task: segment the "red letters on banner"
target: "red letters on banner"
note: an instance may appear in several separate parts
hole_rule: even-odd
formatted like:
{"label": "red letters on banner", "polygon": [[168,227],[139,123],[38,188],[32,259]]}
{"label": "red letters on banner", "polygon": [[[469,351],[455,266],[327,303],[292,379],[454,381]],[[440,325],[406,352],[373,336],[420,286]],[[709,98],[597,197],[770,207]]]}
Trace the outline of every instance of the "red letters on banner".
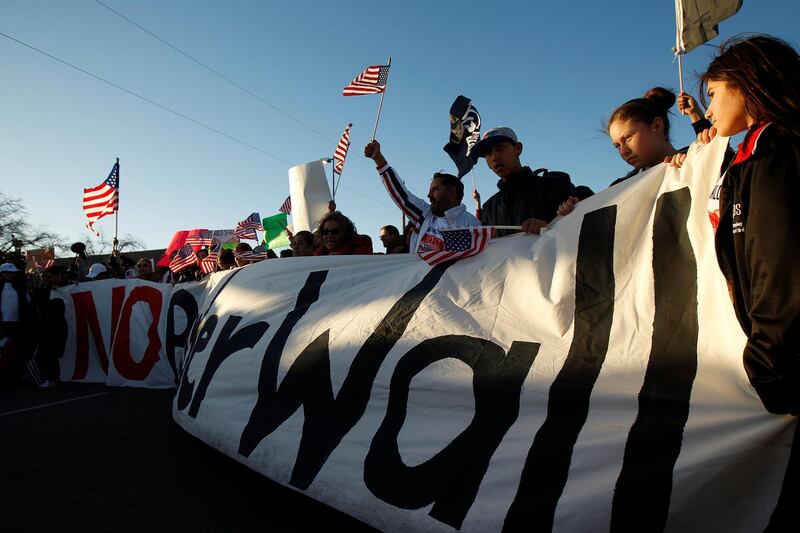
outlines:
{"label": "red letters on banner", "polygon": [[[162,344],[159,335],[159,325],[162,302],[162,295],[160,291],[152,287],[140,286],[133,289],[128,297],[122,310],[122,319],[119,325],[113,346],[113,360],[116,371],[123,377],[132,381],[137,381],[145,379],[159,359],[159,352]],[[148,329],[148,342],[141,361],[136,362],[131,354],[130,345],[131,317],[133,306],[139,302],[145,302],[149,307],[153,318]]]}
{"label": "red letters on banner", "polygon": [[[88,371],[89,353],[89,333],[91,333],[103,371],[108,375],[108,357],[102,332],[100,327],[96,308],[91,291],[72,293],[75,312],[76,340],[76,347],[75,368],[71,380],[81,380],[85,378]],[[113,287],[112,292],[112,319],[110,344],[113,344],[113,339],[119,317],[119,313],[124,297],[125,287]]]}

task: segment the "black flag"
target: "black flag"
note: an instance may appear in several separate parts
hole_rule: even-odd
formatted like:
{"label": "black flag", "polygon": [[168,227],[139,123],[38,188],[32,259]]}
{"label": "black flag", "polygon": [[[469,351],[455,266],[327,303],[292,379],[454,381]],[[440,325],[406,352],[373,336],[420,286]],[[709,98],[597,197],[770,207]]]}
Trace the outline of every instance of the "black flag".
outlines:
{"label": "black flag", "polygon": [[480,115],[469,99],[460,94],[450,107],[450,133],[449,142],[442,148],[452,158],[458,170],[458,177],[461,178],[471,170],[477,159],[470,156],[471,148],[478,142],[480,135]]}

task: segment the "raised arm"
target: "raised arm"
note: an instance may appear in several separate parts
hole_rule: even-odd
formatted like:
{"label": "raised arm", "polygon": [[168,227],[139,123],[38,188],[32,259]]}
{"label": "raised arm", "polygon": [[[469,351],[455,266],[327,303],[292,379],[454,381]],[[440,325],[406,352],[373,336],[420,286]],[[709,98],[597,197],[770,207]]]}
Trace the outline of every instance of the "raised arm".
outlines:
{"label": "raised arm", "polygon": [[365,147],[364,152],[365,156],[371,159],[375,162],[377,170],[386,189],[393,201],[398,207],[408,218],[412,222],[419,228],[425,215],[425,211],[429,208],[429,204],[422,199],[412,194],[406,187],[395,170],[390,166],[381,152],[379,141],[373,140]]}

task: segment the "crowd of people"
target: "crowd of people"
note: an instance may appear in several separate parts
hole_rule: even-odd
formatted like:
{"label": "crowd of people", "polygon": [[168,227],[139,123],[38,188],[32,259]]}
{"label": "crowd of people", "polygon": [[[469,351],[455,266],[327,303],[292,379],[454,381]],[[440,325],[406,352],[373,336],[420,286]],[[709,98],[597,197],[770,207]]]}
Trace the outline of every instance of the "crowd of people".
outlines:
{"label": "crowd of people", "polygon": [[[717,134],[727,137],[746,132],[743,144],[725,160],[722,175],[709,200],[709,215],[715,233],[719,265],[729,285],[734,309],[748,340],[744,355],[746,371],[766,407],[773,412],[798,414],[800,405],[800,287],[798,244],[800,220],[791,207],[800,192],[800,60],[794,48],[779,39],[761,35],[727,41],[701,78],[701,101],[711,99],[706,112],[692,96],[658,87],[617,107],[608,119],[607,132],[621,159],[632,169],[623,176],[609,182],[612,187],[660,163],[682,166],[689,147],[676,149],[670,138],[670,110],[676,103],[680,112],[689,117],[699,142],[708,142]],[[418,253],[443,249],[442,230],[482,225],[495,227],[495,237],[518,232],[539,233],[558,216],[568,216],[579,202],[594,194],[587,186],[575,186],[567,172],[532,168],[522,163],[523,145],[512,128],[504,126],[488,129],[470,151],[473,157],[482,158],[498,178],[497,191],[482,204],[477,190],[471,194],[476,206],[472,212],[464,205],[464,185],[456,175],[434,172],[425,199],[413,194],[388,162],[377,139],[364,148],[364,155],[373,161],[382,184],[408,221],[402,232],[390,224],[379,229],[385,254]],[[38,290],[29,294],[16,266],[5,263],[0,269],[3,280],[0,319],[3,355],[0,370],[8,369],[12,343],[20,361],[38,349],[43,384],[58,380],[51,354],[59,351],[40,331],[25,325],[33,313],[46,325],[54,313],[47,292],[66,283],[70,272],[55,266],[45,272]],[[257,251],[242,241],[233,248],[200,249],[195,262],[172,273],[168,268],[158,272],[147,258],[126,266],[124,257],[114,254],[108,264],[94,263],[82,277],[85,282],[115,277],[135,277],[151,281],[174,282],[197,280],[211,272],[243,267],[258,261],[277,258],[273,251]],[[313,231],[299,231],[290,235],[290,246],[280,257],[374,254],[371,237],[358,233],[355,223],[332,205]]]}

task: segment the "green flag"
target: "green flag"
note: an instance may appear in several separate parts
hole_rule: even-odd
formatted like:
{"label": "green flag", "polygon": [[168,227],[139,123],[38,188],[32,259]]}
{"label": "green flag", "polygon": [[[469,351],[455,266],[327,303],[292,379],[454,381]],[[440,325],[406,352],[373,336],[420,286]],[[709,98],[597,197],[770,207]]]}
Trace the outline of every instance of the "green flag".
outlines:
{"label": "green flag", "polygon": [[262,220],[262,225],[264,233],[264,246],[268,249],[280,248],[290,244],[286,228],[288,223],[286,213],[278,213]]}

